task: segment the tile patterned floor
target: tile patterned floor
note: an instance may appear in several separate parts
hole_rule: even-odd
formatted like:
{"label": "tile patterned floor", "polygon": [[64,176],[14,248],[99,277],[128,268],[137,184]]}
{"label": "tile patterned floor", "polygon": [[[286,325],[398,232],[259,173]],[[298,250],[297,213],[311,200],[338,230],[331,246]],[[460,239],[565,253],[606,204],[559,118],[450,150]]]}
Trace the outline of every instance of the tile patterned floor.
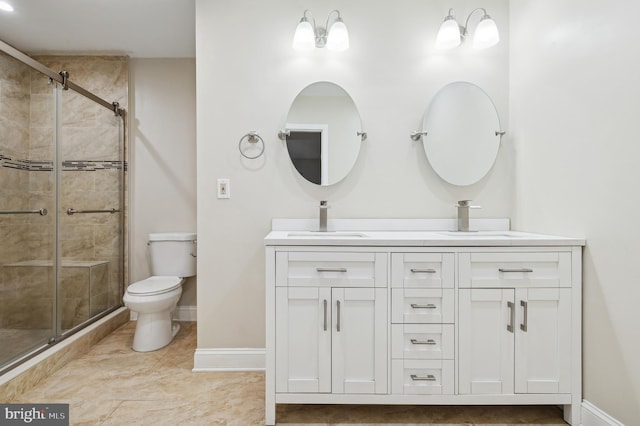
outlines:
{"label": "tile patterned floor", "polygon": [[[196,343],[196,323],[182,323],[182,329],[170,345],[158,351],[147,353],[138,353],[131,351],[134,323],[127,323],[100,342],[86,354],[72,361],[14,402],[37,403],[70,403],[71,425],[172,425],[234,425],[243,426],[264,424],[264,373],[195,373],[191,371]],[[556,407],[438,407],[386,406],[319,406],[280,405],[277,410],[278,424],[289,425],[454,425],[483,424],[490,425],[533,424],[564,425],[560,409]]]}

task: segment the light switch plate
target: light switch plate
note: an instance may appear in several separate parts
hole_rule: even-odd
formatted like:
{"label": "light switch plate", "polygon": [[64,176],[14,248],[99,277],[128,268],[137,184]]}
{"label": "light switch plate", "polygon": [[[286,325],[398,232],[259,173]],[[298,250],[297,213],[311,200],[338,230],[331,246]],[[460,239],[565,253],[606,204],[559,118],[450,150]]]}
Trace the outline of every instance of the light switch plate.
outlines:
{"label": "light switch plate", "polygon": [[221,179],[217,179],[217,198],[220,199],[229,199],[230,197],[230,180],[225,178],[219,178]]}

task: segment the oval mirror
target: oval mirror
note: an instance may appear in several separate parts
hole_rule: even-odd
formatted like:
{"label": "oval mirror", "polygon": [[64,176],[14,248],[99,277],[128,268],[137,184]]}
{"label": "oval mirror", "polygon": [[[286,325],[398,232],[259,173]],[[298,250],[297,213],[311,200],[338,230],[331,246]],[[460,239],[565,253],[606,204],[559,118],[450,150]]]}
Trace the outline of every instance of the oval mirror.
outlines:
{"label": "oval mirror", "polygon": [[423,144],[429,163],[440,177],[451,184],[462,186],[474,184],[487,174],[495,162],[500,144],[500,124],[496,109],[491,99],[479,86],[466,82],[454,82],[445,86],[437,93],[429,106],[424,118],[423,129],[428,133],[423,138]]}
{"label": "oval mirror", "polygon": [[293,102],[288,113],[286,127],[286,144],[288,153],[293,165],[302,177],[315,184],[325,186],[337,183],[348,175],[356,161],[362,140],[360,117],[354,102],[347,92],[338,85],[328,82],[315,82],[304,88],[297,96]]}

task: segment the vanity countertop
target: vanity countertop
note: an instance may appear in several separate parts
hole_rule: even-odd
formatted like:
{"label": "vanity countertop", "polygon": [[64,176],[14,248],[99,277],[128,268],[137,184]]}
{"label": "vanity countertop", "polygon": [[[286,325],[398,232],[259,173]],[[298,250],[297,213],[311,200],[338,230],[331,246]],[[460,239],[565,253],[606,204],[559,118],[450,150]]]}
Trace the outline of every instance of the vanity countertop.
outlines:
{"label": "vanity countertop", "polygon": [[274,219],[271,232],[265,237],[264,242],[266,246],[393,246],[438,247],[497,246],[583,246],[586,241],[582,238],[566,237],[508,230],[508,219],[476,219],[472,224],[477,231],[465,232],[454,231],[454,221],[448,219],[436,220],[374,220],[337,220],[331,223],[327,232],[314,231],[314,221],[293,219]]}

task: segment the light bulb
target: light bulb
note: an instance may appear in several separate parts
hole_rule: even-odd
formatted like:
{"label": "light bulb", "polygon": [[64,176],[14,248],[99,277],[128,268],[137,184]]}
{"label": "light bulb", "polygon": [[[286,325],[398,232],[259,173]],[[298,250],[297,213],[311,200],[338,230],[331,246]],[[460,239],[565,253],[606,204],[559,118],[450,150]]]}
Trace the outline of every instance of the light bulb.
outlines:
{"label": "light bulb", "polygon": [[445,19],[441,25],[437,35],[436,42],[436,48],[442,50],[455,48],[461,44],[460,28],[458,24],[453,15],[448,15]]}
{"label": "light bulb", "polygon": [[331,27],[328,34],[327,41],[327,49],[334,51],[343,51],[349,49],[349,37],[347,28],[342,19],[338,17]]}
{"label": "light bulb", "polygon": [[483,49],[491,47],[495,45],[499,42],[499,35],[497,27],[494,21],[490,17],[489,15],[484,15],[481,19],[477,27],[476,27],[473,39],[473,48]]}
{"label": "light bulb", "polygon": [[315,35],[314,30],[311,24],[306,17],[302,17],[297,27],[294,35],[293,44],[293,48],[297,50],[312,50],[315,46]]}

